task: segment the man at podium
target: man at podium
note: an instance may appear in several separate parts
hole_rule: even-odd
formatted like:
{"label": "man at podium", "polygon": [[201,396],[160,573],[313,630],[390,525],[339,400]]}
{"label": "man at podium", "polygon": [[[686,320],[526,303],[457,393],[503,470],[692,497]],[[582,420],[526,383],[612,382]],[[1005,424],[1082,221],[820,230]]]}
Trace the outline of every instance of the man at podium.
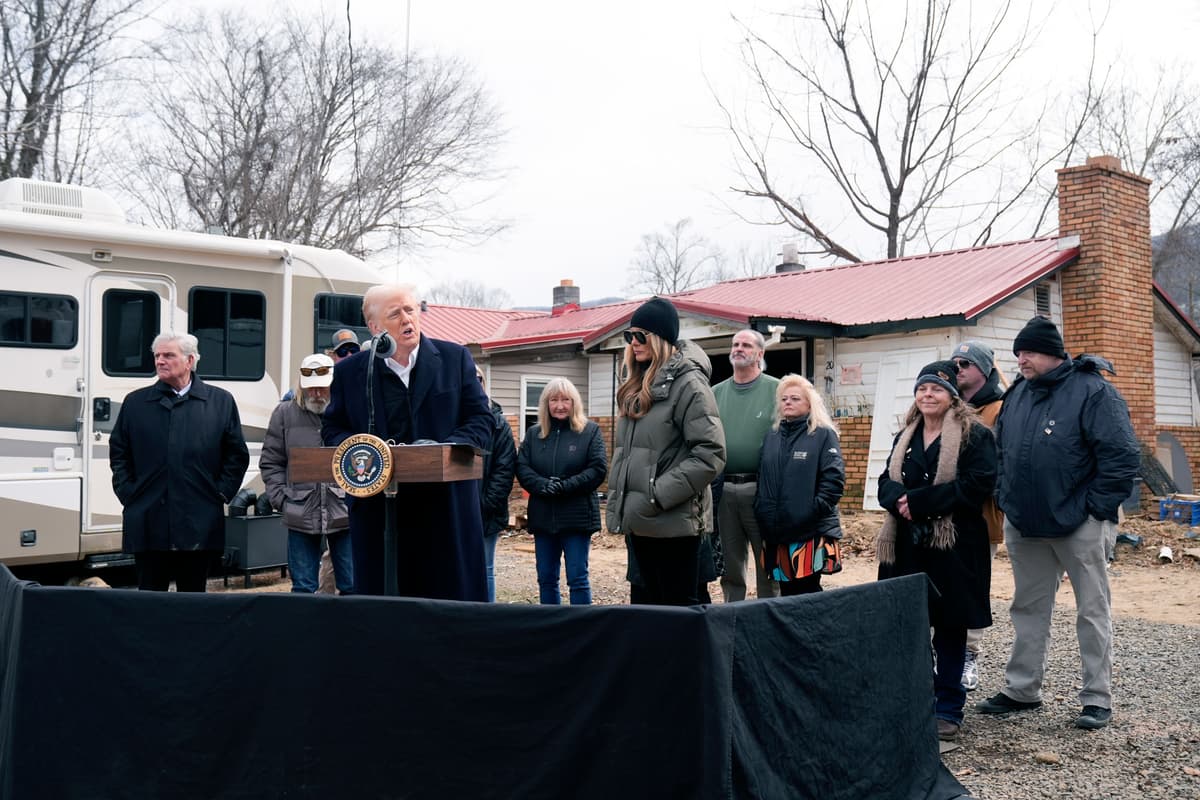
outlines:
{"label": "man at podium", "polygon": [[[430,442],[466,444],[485,450],[490,443],[491,415],[487,398],[476,378],[474,361],[463,346],[426,337],[420,334],[420,306],[414,287],[407,285],[378,285],[365,293],[362,312],[373,337],[373,346],[336,364],[330,402],[323,419],[322,438],[326,446],[335,446],[354,434],[370,433],[397,445]],[[478,480],[444,483],[398,483],[394,514],[398,521],[397,586],[400,596],[479,601],[487,601]],[[350,500],[350,525],[356,594],[384,594],[385,494]]]}

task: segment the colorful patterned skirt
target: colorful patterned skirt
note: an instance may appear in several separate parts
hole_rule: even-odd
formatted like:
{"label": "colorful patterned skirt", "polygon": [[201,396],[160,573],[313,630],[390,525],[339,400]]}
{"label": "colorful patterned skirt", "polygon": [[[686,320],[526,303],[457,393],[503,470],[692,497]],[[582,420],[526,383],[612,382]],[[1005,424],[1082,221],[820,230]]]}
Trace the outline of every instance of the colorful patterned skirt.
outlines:
{"label": "colorful patterned skirt", "polygon": [[834,574],[841,570],[840,542],[836,539],[819,537],[799,543],[782,544],[764,547],[763,564],[773,580],[784,582],[806,578],[814,574]]}

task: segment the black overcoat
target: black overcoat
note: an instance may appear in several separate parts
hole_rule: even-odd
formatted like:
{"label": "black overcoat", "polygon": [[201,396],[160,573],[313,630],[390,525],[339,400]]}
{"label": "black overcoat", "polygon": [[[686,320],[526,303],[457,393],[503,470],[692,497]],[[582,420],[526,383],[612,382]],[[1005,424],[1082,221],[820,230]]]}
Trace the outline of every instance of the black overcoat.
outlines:
{"label": "black overcoat", "polygon": [[[487,594],[478,480],[430,484],[400,483],[395,503],[399,520],[399,555],[398,588],[401,596],[486,602]],[[421,336],[415,365],[409,377],[410,443],[419,439],[472,445],[482,450],[490,447],[493,419],[487,396],[476,378],[475,365],[468,351],[458,344]],[[335,446],[353,434],[368,432],[367,368],[373,353],[367,349],[335,365],[330,404],[323,417],[322,436],[326,446]],[[385,519],[384,493],[352,500],[349,507],[356,593],[383,594],[383,534]],[[375,409],[375,434],[388,441],[388,416],[381,379],[387,364],[377,358],[371,382]]]}
{"label": "black overcoat", "polygon": [[235,400],[229,392],[205,383],[193,373],[191,388],[183,397],[177,397],[171,387],[162,381],[129,394],[122,404],[109,441],[110,463],[114,490],[123,506],[123,548],[124,552],[224,550],[223,505],[239,490],[250,460]]}
{"label": "black overcoat", "polygon": [[[933,483],[942,441],[940,436],[927,449],[923,447],[923,422],[919,422],[902,465],[902,482],[891,480],[886,467],[879,480],[878,498],[881,505],[896,519],[895,564],[879,564],[880,579],[925,572],[936,590],[930,593],[930,624],[975,629],[991,626],[992,621],[990,607],[990,550],[987,527],[982,512],[982,503],[993,492],[997,468],[997,453],[992,431],[980,424],[973,424],[959,455],[956,480],[937,485]],[[953,548],[946,550],[931,548],[923,534],[929,524],[949,513],[953,514],[956,538]],[[913,522],[906,520],[897,513],[897,500],[906,493]]]}

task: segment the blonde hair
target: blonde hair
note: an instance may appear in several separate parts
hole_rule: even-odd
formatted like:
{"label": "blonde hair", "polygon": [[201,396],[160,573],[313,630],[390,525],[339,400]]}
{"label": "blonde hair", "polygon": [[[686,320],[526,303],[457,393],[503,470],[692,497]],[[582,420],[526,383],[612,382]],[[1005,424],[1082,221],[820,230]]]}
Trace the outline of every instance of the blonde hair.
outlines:
{"label": "blonde hair", "polygon": [[781,378],[775,392],[776,404],[773,420],[772,429],[777,431],[781,422],[782,403],[781,399],[786,391],[795,388],[799,389],[809,404],[808,425],[808,433],[813,433],[819,428],[824,427],[838,433],[838,429],[829,412],[821,395],[809,380],[797,374],[789,373]]}
{"label": "blonde hair", "polygon": [[646,332],[646,340],[651,352],[651,359],[647,364],[634,360],[632,345],[626,345],[621,373],[622,381],[617,391],[618,416],[626,416],[632,419],[639,419],[645,415],[653,404],[651,388],[659,370],[674,353],[677,348],[654,333]]}
{"label": "blonde hair", "polygon": [[362,312],[364,319],[369,324],[372,320],[372,315],[375,309],[382,300],[396,294],[404,293],[410,296],[417,305],[419,310],[420,300],[415,285],[409,284],[380,284],[369,287],[363,296]]}
{"label": "blonde hair", "polygon": [[538,411],[539,437],[544,439],[548,437],[551,427],[549,408],[549,402],[553,397],[564,396],[572,401],[571,414],[568,421],[571,429],[575,432],[582,432],[587,422],[580,393],[569,379],[559,377],[551,380],[544,388],[539,398]]}

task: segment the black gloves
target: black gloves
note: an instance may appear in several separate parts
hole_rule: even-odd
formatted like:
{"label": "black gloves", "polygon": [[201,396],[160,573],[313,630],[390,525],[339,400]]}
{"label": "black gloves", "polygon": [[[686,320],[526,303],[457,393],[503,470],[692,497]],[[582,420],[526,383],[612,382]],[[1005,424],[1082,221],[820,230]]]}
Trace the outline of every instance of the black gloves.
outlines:
{"label": "black gloves", "polygon": [[542,494],[549,496],[556,496],[562,493],[562,479],[555,477],[550,477],[543,486]]}

